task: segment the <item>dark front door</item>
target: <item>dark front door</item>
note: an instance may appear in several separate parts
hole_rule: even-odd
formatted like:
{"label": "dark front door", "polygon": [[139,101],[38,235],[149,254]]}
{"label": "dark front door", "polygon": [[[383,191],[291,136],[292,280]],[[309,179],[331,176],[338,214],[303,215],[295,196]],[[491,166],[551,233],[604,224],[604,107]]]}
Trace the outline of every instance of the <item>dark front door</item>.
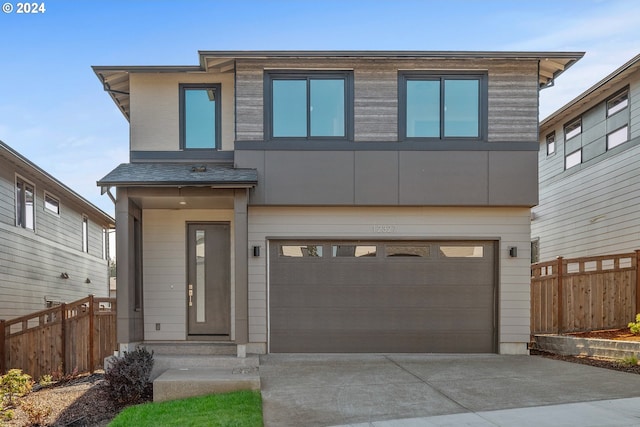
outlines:
{"label": "dark front door", "polygon": [[187,295],[188,317],[188,336],[196,339],[209,336],[221,339],[228,339],[230,332],[230,227],[229,223],[206,223],[196,224],[188,224],[188,270]]}

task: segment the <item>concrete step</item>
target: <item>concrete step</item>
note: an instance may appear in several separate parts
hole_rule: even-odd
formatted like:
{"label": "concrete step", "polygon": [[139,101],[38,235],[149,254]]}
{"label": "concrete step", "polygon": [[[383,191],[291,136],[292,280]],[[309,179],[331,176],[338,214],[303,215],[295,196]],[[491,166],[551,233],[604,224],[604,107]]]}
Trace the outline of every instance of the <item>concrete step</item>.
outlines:
{"label": "concrete step", "polygon": [[259,365],[259,359],[257,355],[249,355],[245,358],[234,356],[212,355],[170,355],[162,354],[158,355],[154,354],[154,366],[151,375],[150,380],[154,380],[167,370],[207,368],[208,369],[226,369],[257,368]]}
{"label": "concrete step", "polygon": [[144,342],[138,345],[147,348],[148,352],[153,350],[154,355],[225,355],[229,356],[233,355],[237,355],[238,347],[235,343],[204,341],[190,341],[172,342],[154,341],[152,342]]}
{"label": "concrete step", "polygon": [[153,381],[153,401],[162,401],[179,399],[215,393],[222,393],[241,390],[260,390],[260,379],[258,367],[239,367],[237,368],[203,368],[181,369],[170,369],[166,371]]}

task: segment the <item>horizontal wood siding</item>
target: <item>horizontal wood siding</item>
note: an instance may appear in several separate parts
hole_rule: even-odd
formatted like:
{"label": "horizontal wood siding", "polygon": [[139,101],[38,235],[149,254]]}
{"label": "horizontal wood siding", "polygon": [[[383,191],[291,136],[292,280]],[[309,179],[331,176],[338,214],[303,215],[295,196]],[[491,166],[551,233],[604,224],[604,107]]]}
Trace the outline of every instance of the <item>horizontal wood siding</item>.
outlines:
{"label": "horizontal wood siding", "polygon": [[[72,250],[61,244],[52,242],[30,231],[17,227],[0,224],[0,318],[9,319],[45,308],[45,300],[68,302],[90,294],[105,297],[109,295],[107,261],[77,250]],[[60,278],[61,273],[68,273],[69,279]],[[88,277],[92,283],[85,283]]]}
{"label": "horizontal wood siding", "polygon": [[[186,222],[229,221],[232,225],[231,233],[233,234],[233,210],[174,210],[152,209],[143,211],[143,234],[144,340],[186,340],[186,279]],[[234,259],[233,238],[231,238],[231,262],[233,267]],[[232,295],[233,295],[234,269],[231,268]],[[156,323],[160,324],[160,330],[156,330]],[[232,319],[234,305],[232,297]]]}
{"label": "horizontal wood siding", "polygon": [[[249,206],[249,246],[267,247],[269,237],[302,240],[307,236],[311,238],[380,240],[378,239],[479,239],[500,240],[499,255],[499,340],[501,352],[525,352],[529,336],[529,307],[530,211],[526,208],[389,208],[285,207],[253,207]],[[249,342],[267,342],[267,285],[266,281],[267,257],[249,257]],[[517,258],[509,258],[508,246],[517,246],[519,251]]]}
{"label": "horizontal wood siding", "polygon": [[532,142],[537,140],[538,92],[538,78],[537,61],[495,60],[470,59],[466,60],[415,60],[345,59],[334,59],[309,59],[299,60],[283,59],[263,60],[239,59],[236,63],[236,134],[237,140],[258,141],[264,139],[263,82],[265,69],[297,69],[318,70],[327,69],[354,70],[354,125],[356,141],[397,141],[398,100],[397,77],[400,70],[440,70],[453,72],[470,70],[489,73],[489,113],[488,122],[489,130],[488,141]]}

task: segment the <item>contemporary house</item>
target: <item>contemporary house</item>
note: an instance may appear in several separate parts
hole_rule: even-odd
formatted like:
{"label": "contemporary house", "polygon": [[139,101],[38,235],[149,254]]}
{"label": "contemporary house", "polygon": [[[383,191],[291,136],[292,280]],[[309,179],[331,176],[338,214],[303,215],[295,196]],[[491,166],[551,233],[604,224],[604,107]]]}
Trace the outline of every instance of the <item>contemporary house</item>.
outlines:
{"label": "contemporary house", "polygon": [[118,166],[97,184],[116,198],[118,272],[118,339],[122,350],[141,342],[233,344],[239,353],[292,352],[469,352],[523,354],[529,351],[530,208],[538,203],[537,167],[538,135],[538,93],[584,54],[577,52],[275,51],[201,51],[197,66],[95,66],[94,71],[130,125],[130,162]]}
{"label": "contemporary house", "polygon": [[638,55],[542,121],[540,125],[540,148],[538,156],[540,179],[540,204],[532,210],[532,244],[534,261],[547,261],[561,255],[568,258],[632,252],[640,247],[640,170],[636,164],[640,159],[640,55]]}
{"label": "contemporary house", "polygon": [[62,302],[69,302],[91,295],[108,297],[108,231],[114,228],[114,219],[4,143],[0,141],[0,319],[9,319],[28,314]]}

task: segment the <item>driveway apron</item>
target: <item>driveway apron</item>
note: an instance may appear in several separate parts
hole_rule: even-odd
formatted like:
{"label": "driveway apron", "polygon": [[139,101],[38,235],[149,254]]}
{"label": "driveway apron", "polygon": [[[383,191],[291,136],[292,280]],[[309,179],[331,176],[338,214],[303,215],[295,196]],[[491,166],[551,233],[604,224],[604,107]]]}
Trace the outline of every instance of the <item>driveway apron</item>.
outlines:
{"label": "driveway apron", "polygon": [[260,361],[264,422],[267,427],[304,427],[341,425],[469,413],[634,397],[640,396],[640,376],[583,365],[532,356],[472,355],[338,354],[271,354],[262,356]]}

